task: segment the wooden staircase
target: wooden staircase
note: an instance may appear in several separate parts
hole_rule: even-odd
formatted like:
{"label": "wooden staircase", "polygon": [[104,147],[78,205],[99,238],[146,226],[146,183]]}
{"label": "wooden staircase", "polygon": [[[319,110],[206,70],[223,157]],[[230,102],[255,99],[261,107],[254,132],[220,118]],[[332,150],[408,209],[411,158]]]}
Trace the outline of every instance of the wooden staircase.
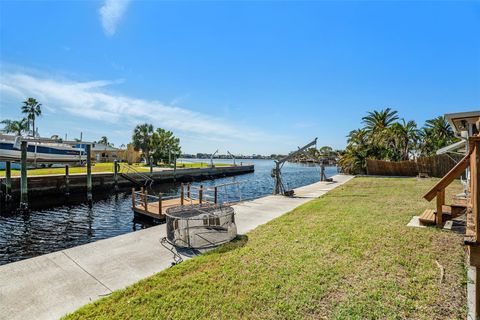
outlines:
{"label": "wooden staircase", "polygon": [[[467,207],[466,205],[456,204],[449,205],[442,205],[442,217],[441,221],[445,221],[453,219],[461,215],[466,213]],[[437,224],[437,214],[436,210],[432,209],[426,209],[423,213],[419,218],[420,223],[424,225],[433,225]]]}

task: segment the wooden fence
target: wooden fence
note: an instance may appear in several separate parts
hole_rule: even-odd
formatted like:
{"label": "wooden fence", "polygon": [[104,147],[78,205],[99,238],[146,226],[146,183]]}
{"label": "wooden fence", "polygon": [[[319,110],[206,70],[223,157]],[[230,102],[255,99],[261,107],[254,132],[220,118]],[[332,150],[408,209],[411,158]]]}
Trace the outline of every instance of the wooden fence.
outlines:
{"label": "wooden fence", "polygon": [[372,175],[395,176],[416,176],[420,173],[424,173],[431,177],[442,177],[448,173],[462,157],[461,155],[436,155],[438,156],[426,157],[421,157],[411,161],[401,161],[397,162],[369,159],[367,159],[367,174]]}

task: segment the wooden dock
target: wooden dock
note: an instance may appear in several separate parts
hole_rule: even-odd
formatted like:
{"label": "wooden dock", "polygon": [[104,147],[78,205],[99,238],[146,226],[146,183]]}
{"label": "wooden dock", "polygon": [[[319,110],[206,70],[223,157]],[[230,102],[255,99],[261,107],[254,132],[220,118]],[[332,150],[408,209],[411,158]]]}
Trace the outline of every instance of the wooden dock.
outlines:
{"label": "wooden dock", "polygon": [[[180,196],[166,196],[162,192],[158,195],[150,195],[146,189],[142,187],[140,191],[135,191],[135,188],[132,189],[132,210],[137,214],[143,215],[155,219],[164,220],[166,216],[166,212],[168,208],[180,206],[207,203],[212,203],[217,204],[218,188],[216,187],[208,187],[206,188],[201,185],[198,187],[187,184],[186,187],[182,183],[181,188]],[[208,190],[214,193],[212,194],[207,194]]]}

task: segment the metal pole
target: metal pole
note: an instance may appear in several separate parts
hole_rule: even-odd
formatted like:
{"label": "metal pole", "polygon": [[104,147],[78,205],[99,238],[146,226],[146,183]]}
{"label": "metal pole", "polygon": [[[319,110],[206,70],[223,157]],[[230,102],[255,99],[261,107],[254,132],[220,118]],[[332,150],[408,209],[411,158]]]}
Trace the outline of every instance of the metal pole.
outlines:
{"label": "metal pole", "polygon": [[92,195],[92,184],[91,165],[91,146],[92,145],[88,144],[86,146],[86,154],[87,160],[86,158],[87,168],[87,200],[90,206],[92,205],[93,198]]}
{"label": "metal pole", "polygon": [[153,170],[153,158],[154,157],[150,156],[150,162],[149,160],[150,164],[150,173],[152,176]]}
{"label": "metal pole", "polygon": [[11,197],[11,163],[12,162],[8,161],[6,163],[6,170],[5,189],[6,193],[5,196],[5,201],[10,201]]}
{"label": "metal pole", "polygon": [[68,198],[69,194],[69,167],[67,164],[65,167],[65,194]]}
{"label": "metal pole", "polygon": [[274,171],[275,177],[275,189],[274,194],[279,194],[280,192],[280,181],[279,172],[280,174],[279,162],[277,161],[275,165],[275,173]]}
{"label": "metal pole", "polygon": [[20,208],[23,209],[27,209],[28,207],[28,192],[27,171],[27,148],[28,146],[27,141],[22,141],[21,144],[21,191]]}

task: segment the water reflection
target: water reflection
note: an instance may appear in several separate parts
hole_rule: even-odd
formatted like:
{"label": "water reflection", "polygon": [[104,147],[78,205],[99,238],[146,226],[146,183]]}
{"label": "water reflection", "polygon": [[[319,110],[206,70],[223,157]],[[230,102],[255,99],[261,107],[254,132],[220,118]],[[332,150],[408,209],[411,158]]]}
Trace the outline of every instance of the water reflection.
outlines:
{"label": "water reflection", "polygon": [[[0,212],[0,265],[52,252],[150,227],[153,222],[136,218],[131,209],[131,199],[130,190],[123,190],[116,194],[95,194],[92,209],[84,203],[85,195],[73,196],[69,198],[69,204],[65,204],[65,198],[61,197],[34,204],[35,209],[27,212],[19,213],[2,208]],[[192,184],[208,186],[236,181],[245,181],[237,187],[241,192],[228,191],[226,197],[230,200],[238,200],[239,194],[243,198],[256,198],[272,193],[273,183],[270,173],[274,162],[266,160],[254,160],[255,172],[250,174],[207,181],[196,182]],[[315,166],[292,164],[286,164],[283,169],[283,179],[287,188],[293,188],[319,181],[319,168]],[[156,186],[152,192],[179,193],[179,183],[169,183]],[[329,177],[336,173],[336,168],[327,168],[326,172]],[[220,197],[225,197],[221,191]]]}

